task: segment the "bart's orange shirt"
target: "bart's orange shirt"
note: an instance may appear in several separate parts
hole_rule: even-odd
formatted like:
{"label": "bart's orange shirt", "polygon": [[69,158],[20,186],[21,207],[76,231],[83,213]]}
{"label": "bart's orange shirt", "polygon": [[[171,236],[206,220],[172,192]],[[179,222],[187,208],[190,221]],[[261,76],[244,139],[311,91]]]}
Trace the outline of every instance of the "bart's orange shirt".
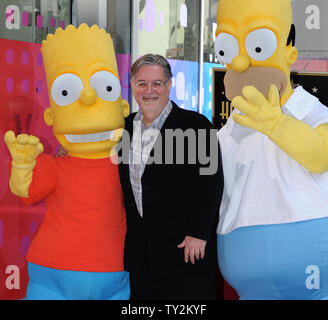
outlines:
{"label": "bart's orange shirt", "polygon": [[33,179],[29,189],[29,198],[23,200],[27,205],[46,198],[47,206],[47,212],[38,232],[31,244],[26,258],[29,262],[56,269],[95,272],[114,272],[123,271],[123,254],[126,229],[126,219],[122,193],[117,166],[109,158],[103,159],[84,159],[72,157],[55,158],[49,155],[43,154],[38,157],[36,166],[33,171]]}

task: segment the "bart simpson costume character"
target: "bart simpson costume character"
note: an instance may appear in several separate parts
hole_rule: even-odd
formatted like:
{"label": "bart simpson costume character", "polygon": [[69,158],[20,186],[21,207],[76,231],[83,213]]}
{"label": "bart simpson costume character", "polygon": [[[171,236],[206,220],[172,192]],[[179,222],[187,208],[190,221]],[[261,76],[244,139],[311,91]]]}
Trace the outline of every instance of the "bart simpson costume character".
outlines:
{"label": "bart simpson costume character", "polygon": [[46,198],[47,212],[38,232],[32,242],[27,255],[29,278],[26,299],[128,299],[130,294],[128,273],[123,270],[123,252],[126,227],[125,212],[117,165],[111,159],[111,150],[120,139],[124,126],[124,119],[129,113],[129,103],[122,99],[113,42],[108,33],[94,25],[90,28],[84,23],[77,29],[71,25],[65,30],[57,29],[55,35],[48,35],[41,48],[44,61],[51,107],[45,110],[44,118],[47,125],[52,126],[54,134],[59,142],[68,152],[68,157],[58,158],[42,153],[43,147],[37,137],[21,134],[16,137],[12,130],[6,133],[5,140],[12,157],[10,187],[13,193],[21,197],[27,205]]}
{"label": "bart simpson costume character", "polygon": [[226,95],[235,109],[225,125],[218,134],[222,151],[225,186],[220,211],[220,220],[218,228],[218,259],[221,272],[226,281],[236,290],[241,299],[328,299],[328,237],[328,109],[316,98],[299,86],[293,89],[290,82],[290,67],[297,59],[297,50],[294,46],[296,30],[292,24],[292,8],[289,0],[219,0],[217,12],[217,26],[215,46],[216,56],[228,67],[224,80]]}

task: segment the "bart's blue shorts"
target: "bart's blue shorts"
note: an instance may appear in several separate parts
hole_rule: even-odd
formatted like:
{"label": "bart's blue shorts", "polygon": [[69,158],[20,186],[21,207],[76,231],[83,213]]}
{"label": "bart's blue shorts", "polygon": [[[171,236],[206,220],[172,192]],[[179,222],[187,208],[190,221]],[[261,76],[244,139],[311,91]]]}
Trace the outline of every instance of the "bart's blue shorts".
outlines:
{"label": "bart's blue shorts", "polygon": [[226,281],[237,291],[241,299],[252,300],[291,300],[307,300],[328,299],[328,218],[322,218],[305,221],[283,224],[242,227],[223,235],[218,235],[218,260],[221,272]]}
{"label": "bart's blue shorts", "polygon": [[28,263],[29,281],[25,300],[128,300],[130,296],[129,273],[125,271],[119,272],[95,272],[73,271],[61,270],[44,267],[32,263]]}

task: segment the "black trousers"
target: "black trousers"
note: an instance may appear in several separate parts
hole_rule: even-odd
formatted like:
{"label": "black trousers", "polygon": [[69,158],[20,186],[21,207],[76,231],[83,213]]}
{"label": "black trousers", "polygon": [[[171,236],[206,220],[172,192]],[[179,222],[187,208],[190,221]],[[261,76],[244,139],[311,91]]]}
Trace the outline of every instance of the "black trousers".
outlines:
{"label": "black trousers", "polygon": [[131,300],[216,300],[218,296],[217,294],[218,284],[218,270],[208,273],[185,272],[177,273],[173,273],[169,275],[162,275],[150,270],[146,264],[140,272],[130,272]]}

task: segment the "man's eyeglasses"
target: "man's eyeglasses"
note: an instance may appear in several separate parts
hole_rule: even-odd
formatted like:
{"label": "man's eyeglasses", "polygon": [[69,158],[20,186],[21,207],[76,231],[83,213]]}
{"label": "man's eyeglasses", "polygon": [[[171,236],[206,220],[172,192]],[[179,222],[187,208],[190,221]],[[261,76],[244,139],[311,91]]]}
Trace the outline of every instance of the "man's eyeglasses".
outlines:
{"label": "man's eyeglasses", "polygon": [[163,87],[167,84],[168,80],[164,82],[159,80],[151,82],[142,81],[134,82],[133,83],[134,85],[137,89],[142,90],[146,89],[150,85],[151,88],[157,90],[155,89],[159,89]]}

